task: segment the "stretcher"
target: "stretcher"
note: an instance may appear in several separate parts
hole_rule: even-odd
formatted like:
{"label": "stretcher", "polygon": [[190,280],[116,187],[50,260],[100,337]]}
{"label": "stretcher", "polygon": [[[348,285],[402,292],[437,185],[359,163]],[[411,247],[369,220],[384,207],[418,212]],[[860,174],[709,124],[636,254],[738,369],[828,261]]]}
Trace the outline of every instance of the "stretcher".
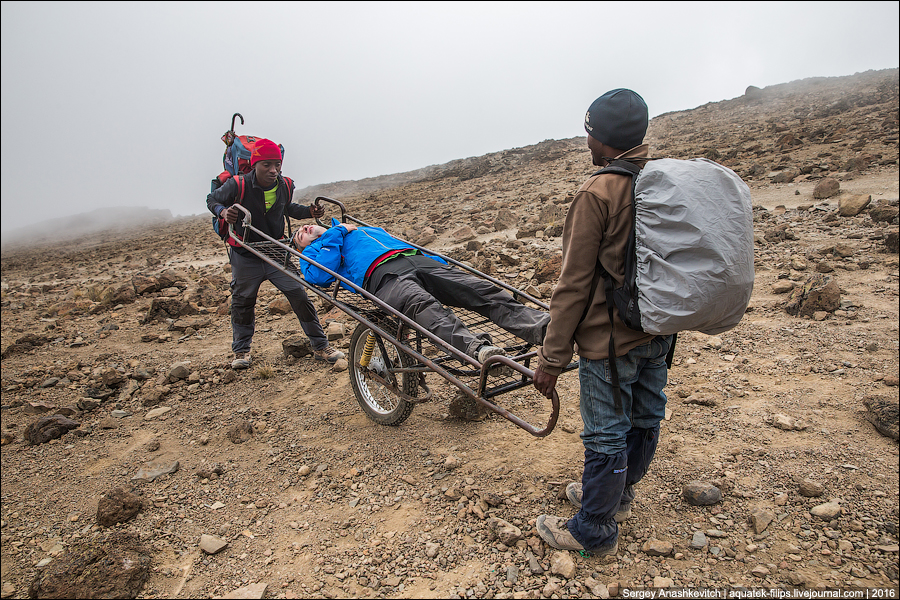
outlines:
{"label": "stretcher", "polygon": [[[425,374],[435,373],[481,406],[499,415],[536,437],[549,436],[557,423],[560,406],[556,390],[550,399],[540,398],[550,404],[549,415],[539,427],[515,414],[500,401],[502,395],[531,386],[534,373],[530,366],[537,353],[532,345],[497,326],[479,314],[459,308],[451,308],[470,331],[490,334],[493,345],[503,347],[507,354],[489,357],[482,363],[460,351],[362,288],[302,254],[291,246],[289,238],[276,240],[253,226],[249,211],[239,204],[235,204],[242,212],[246,241],[238,239],[231,224],[229,230],[237,244],[299,282],[307,290],[339,309],[358,323],[351,336],[347,356],[351,387],[360,406],[368,418],[383,425],[398,426],[408,418],[416,405],[434,399]],[[518,300],[541,310],[550,310],[548,305],[526,293],[447,256],[404,240],[412,248],[443,258],[448,264],[485,279],[506,290]],[[298,265],[302,259],[334,277],[336,281],[329,287],[315,286],[304,279]],[[340,222],[371,226],[348,213],[340,201],[321,196],[315,199],[315,205],[329,204],[331,209],[340,209]],[[565,371],[577,370],[577,363],[571,362]]]}

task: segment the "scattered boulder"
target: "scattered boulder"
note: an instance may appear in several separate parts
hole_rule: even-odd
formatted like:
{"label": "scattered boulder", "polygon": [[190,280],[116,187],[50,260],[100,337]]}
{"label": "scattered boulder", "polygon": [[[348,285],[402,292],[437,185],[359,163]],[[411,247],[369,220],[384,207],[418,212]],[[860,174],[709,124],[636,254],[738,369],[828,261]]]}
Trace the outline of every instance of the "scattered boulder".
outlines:
{"label": "scattered boulder", "polygon": [[802,286],[795,287],[788,298],[785,307],[785,311],[792,316],[805,316],[812,317],[815,312],[820,311],[831,313],[840,308],[841,295],[839,286],[833,278],[818,273],[810,276]]}
{"label": "scattered boulder", "polygon": [[522,532],[519,528],[501,519],[493,517],[487,520],[487,525],[491,531],[497,538],[500,542],[508,546],[514,546],[520,540],[524,539]]}
{"label": "scattered boulder", "polygon": [[217,553],[224,549],[228,544],[228,542],[216,536],[205,534],[203,534],[200,539],[199,546],[204,553],[212,555]]}
{"label": "scattered boulder", "polygon": [[282,346],[283,352],[286,357],[302,358],[313,353],[313,349],[307,337],[297,336],[283,341]]}
{"label": "scattered boulder", "polygon": [[41,416],[39,419],[28,425],[24,433],[24,438],[26,442],[32,445],[38,445],[60,437],[69,431],[80,426],[80,423],[59,414]]}
{"label": "scattered boulder", "polygon": [[254,433],[254,429],[251,423],[245,420],[242,420],[237,423],[228,431],[227,436],[229,440],[236,444],[243,443],[251,439]]}
{"label": "scattered boulder", "polygon": [[866,409],[865,418],[883,435],[896,440],[900,439],[900,426],[898,426],[898,419],[900,419],[900,402],[896,394],[891,397],[880,395],[872,395],[866,396],[863,400],[863,404]]}
{"label": "scattered boulder", "polygon": [[104,527],[110,527],[118,523],[127,521],[135,517],[141,510],[143,506],[142,499],[133,493],[122,488],[116,488],[102,495],[98,503],[96,519],[98,524]]}
{"label": "scattered boulder", "polygon": [[471,397],[463,393],[456,393],[449,403],[448,410],[450,417],[468,421],[480,421],[485,419],[489,411]]}
{"label": "scattered boulder", "polygon": [[141,467],[136,475],[132,477],[133,481],[151,482],[163,475],[171,474],[177,472],[181,463],[177,460],[160,460],[145,464]]}
{"label": "scattered boulder", "polygon": [[872,221],[876,223],[891,223],[897,220],[900,209],[896,206],[879,204],[869,209],[868,213]]}
{"label": "scattered boulder", "polygon": [[659,540],[651,538],[646,541],[642,546],[642,551],[649,556],[668,556],[674,553],[674,546],[671,542]]}
{"label": "scattered boulder", "polygon": [[812,515],[821,519],[830,521],[838,517],[843,512],[840,506],[835,500],[830,502],[813,507],[810,511]]}
{"label": "scattered boulder", "polygon": [[813,197],[816,199],[825,199],[830,198],[836,195],[840,192],[840,182],[836,179],[831,177],[827,177],[819,181],[815,187],[813,193]]}
{"label": "scattered boulder", "polygon": [[799,491],[800,495],[806,497],[818,497],[824,494],[825,488],[821,483],[808,479],[803,479],[799,485]]}
{"label": "scattered boulder", "polygon": [[555,552],[551,555],[550,564],[550,569],[551,573],[559,575],[566,579],[572,579],[576,573],[576,566],[569,552]]}
{"label": "scattered boulder", "polygon": [[759,534],[766,530],[769,525],[774,520],[775,516],[771,511],[761,508],[756,508],[750,513],[749,520],[752,528],[755,534]]}
{"label": "scattered boulder", "polygon": [[125,534],[117,534],[105,541],[93,541],[71,548],[52,562],[43,570],[39,571],[30,585],[28,592],[29,598],[97,598],[122,599],[138,597],[149,575],[152,560],[150,554],[135,537]]}
{"label": "scattered boulder", "polygon": [[851,196],[842,196],[839,202],[839,207],[838,211],[840,216],[847,217],[855,216],[861,213],[871,203],[871,195],[853,195]]}
{"label": "scattered boulder", "polygon": [[711,484],[700,481],[691,481],[683,487],[683,498],[690,504],[696,506],[703,506],[715,504],[722,500],[722,494],[719,488]]}
{"label": "scattered boulder", "polygon": [[274,299],[268,304],[267,308],[270,314],[277,315],[286,315],[292,313],[292,308],[289,301],[282,296]]}

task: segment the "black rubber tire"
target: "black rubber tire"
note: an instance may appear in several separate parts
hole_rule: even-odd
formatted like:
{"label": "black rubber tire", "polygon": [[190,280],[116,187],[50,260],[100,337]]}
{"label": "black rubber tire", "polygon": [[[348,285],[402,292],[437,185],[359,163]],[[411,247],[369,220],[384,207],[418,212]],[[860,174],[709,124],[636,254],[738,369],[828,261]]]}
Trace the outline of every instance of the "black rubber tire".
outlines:
{"label": "black rubber tire", "polygon": [[[349,366],[351,386],[359,404],[369,419],[383,425],[398,426],[408,418],[414,408],[414,404],[396,395],[390,390],[377,382],[366,378],[364,371],[359,364],[370,329],[361,322],[352,333],[349,349]],[[391,355],[389,359],[393,365],[407,367],[414,363],[412,358],[385,339],[384,346]],[[400,389],[409,396],[414,396],[418,386],[418,373],[401,373],[400,378]],[[385,359],[378,344],[376,344],[368,368],[378,370],[379,364],[385,365]]]}

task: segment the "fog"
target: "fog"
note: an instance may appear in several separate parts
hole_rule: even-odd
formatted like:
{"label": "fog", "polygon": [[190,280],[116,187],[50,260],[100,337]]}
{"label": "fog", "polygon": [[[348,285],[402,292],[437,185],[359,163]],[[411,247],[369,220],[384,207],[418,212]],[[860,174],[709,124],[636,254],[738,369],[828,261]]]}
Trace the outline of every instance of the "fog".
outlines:
{"label": "fog", "polygon": [[830,77],[898,66],[898,2],[815,3],[797,2],[449,3],[280,3],[2,2],[2,232],[63,217],[114,207],[145,207],[183,216],[204,213],[211,179],[222,171],[223,133],[230,127],[232,114],[239,111],[247,121],[236,132],[268,137],[285,146],[284,171],[299,187],[396,173],[554,139],[582,136],[584,112],[596,97],[618,86],[634,89],[646,99],[652,116],[740,96],[749,85],[764,87],[810,77]]}

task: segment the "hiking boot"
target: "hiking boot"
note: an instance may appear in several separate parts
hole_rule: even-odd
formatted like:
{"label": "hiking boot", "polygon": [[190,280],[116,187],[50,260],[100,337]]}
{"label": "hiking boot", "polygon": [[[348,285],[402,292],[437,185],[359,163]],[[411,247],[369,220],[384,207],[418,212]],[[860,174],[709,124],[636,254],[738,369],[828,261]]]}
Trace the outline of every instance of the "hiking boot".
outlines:
{"label": "hiking boot", "polygon": [[240,370],[249,368],[251,364],[252,360],[251,356],[249,352],[238,352],[240,353],[235,353],[235,357],[231,364],[231,368],[234,370]]}
{"label": "hiking boot", "polygon": [[323,349],[319,350],[314,350],[313,355],[316,360],[326,361],[333,364],[345,356],[343,352],[334,349],[330,344]]}
{"label": "hiking boot", "polygon": [[583,551],[584,547],[576,540],[568,530],[566,526],[566,520],[558,517],[544,514],[537,518],[535,526],[540,537],[548,544],[554,548],[561,550],[579,551]]}
{"label": "hiking boot", "polygon": [[[506,351],[502,348],[486,344],[480,347],[476,352],[476,360],[483,364],[489,357],[500,355],[506,356]],[[514,373],[513,369],[505,365],[500,364],[491,367],[491,374],[505,377],[512,376]]]}
{"label": "hiking boot", "polygon": [[[571,504],[577,509],[581,509],[583,492],[581,483],[577,482],[571,482],[566,487],[566,495]],[[631,517],[631,503],[627,504],[620,504],[614,518],[617,523],[621,523]]]}

